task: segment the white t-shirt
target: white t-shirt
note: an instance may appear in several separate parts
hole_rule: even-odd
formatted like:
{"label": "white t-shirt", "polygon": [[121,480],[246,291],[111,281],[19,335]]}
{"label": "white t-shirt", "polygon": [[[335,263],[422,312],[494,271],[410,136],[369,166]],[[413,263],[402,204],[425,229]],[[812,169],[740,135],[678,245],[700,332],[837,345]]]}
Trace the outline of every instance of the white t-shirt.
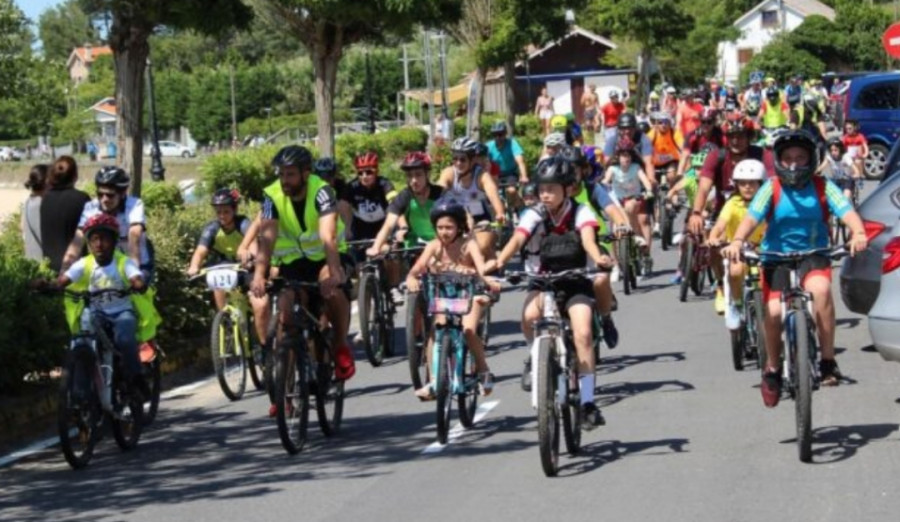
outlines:
{"label": "white t-shirt", "polygon": [[[120,227],[118,247],[124,254],[129,255],[128,244],[128,231],[132,225],[141,225],[144,230],[146,227],[146,223],[144,205],[141,199],[131,196],[127,196],[125,201],[124,210],[116,215]],[[79,229],[83,229],[85,224],[89,218],[102,212],[99,200],[94,199],[85,204],[78,226]],[[149,264],[150,261],[146,238],[146,233],[142,231],[140,242],[140,259],[141,265]]]}
{"label": "white t-shirt", "polygon": [[[516,231],[523,234],[528,238],[523,252],[524,260],[525,272],[536,273],[541,270],[540,259],[540,246],[542,238],[547,234],[544,224],[544,216],[549,213],[541,203],[537,204],[524,210],[520,216]],[[550,217],[554,231],[560,233],[568,231],[564,229],[570,214],[575,211],[575,229],[579,231],[586,227],[591,227],[595,229],[598,227],[598,218],[590,206],[581,204],[575,205],[571,199],[567,199],[564,205],[564,210],[559,220]]]}
{"label": "white t-shirt", "polygon": [[[123,281],[114,260],[104,267],[94,262],[94,268],[89,277],[88,291],[94,291],[112,289],[124,291],[131,287],[129,280],[137,276],[143,276],[139,268],[130,257],[125,264],[125,273],[128,281]],[[122,311],[132,309],[130,298],[109,295],[103,297],[102,301],[95,302],[96,308],[106,314],[114,315]],[[64,274],[68,278],[73,282],[81,280],[85,273],[86,258],[82,258],[72,265]]]}
{"label": "white t-shirt", "polygon": [[643,188],[639,177],[640,167],[635,163],[629,164],[628,171],[624,171],[617,165],[610,166],[610,171],[612,175],[611,185],[616,196],[620,199],[634,198],[638,197],[642,194]]}

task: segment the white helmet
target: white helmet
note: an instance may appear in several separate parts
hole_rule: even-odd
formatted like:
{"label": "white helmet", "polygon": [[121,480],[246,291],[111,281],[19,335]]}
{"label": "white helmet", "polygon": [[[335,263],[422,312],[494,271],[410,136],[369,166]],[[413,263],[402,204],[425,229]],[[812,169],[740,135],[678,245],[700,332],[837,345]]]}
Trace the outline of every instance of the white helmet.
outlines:
{"label": "white helmet", "polygon": [[619,92],[617,89],[613,88],[609,90],[608,95],[609,98],[619,98],[620,96]]}
{"label": "white helmet", "polygon": [[563,133],[558,132],[549,133],[544,142],[545,147],[560,147],[566,144],[565,137]]}
{"label": "white helmet", "polygon": [[732,180],[736,181],[740,180],[755,181],[763,181],[766,173],[764,164],[760,161],[755,159],[746,159],[741,161],[735,166],[732,177]]}

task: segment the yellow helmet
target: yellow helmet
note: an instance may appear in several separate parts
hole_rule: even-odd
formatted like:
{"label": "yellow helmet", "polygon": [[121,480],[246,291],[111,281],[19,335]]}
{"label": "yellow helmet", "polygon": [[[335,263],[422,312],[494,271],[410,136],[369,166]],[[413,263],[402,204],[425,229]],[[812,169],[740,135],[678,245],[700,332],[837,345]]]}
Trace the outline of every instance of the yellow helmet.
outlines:
{"label": "yellow helmet", "polygon": [[560,129],[565,129],[568,124],[566,117],[562,115],[556,115],[551,118],[550,123],[551,128],[555,130]]}

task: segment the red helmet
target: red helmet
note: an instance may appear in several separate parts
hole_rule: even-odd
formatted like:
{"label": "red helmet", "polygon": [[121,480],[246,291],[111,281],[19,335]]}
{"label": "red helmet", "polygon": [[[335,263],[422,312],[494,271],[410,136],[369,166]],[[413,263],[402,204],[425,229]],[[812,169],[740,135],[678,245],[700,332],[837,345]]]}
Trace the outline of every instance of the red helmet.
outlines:
{"label": "red helmet", "polygon": [[119,234],[119,224],[115,217],[104,213],[100,213],[88,218],[83,228],[83,232],[87,238],[90,238],[93,233],[103,231],[111,233],[114,237],[118,238]]}
{"label": "red helmet", "polygon": [[721,127],[723,134],[728,135],[742,132],[752,137],[755,133],[756,129],[753,121],[745,117],[737,110],[726,115],[725,120]]}
{"label": "red helmet", "polygon": [[703,122],[715,122],[718,116],[718,112],[716,109],[709,107],[704,107],[700,114],[700,120]]}
{"label": "red helmet", "polygon": [[379,159],[377,153],[371,151],[358,155],[355,160],[354,165],[357,170],[367,170],[369,169],[377,171]]}
{"label": "red helmet", "polygon": [[427,153],[418,151],[414,151],[407,154],[401,165],[401,170],[419,169],[430,170],[431,166],[431,159]]}

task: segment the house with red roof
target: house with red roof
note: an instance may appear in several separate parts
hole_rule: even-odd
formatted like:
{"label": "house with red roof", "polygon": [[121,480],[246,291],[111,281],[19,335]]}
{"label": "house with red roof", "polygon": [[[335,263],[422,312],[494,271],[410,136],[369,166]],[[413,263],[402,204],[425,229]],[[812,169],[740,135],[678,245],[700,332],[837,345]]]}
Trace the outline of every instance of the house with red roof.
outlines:
{"label": "house with red roof", "polygon": [[108,46],[94,46],[87,44],[82,47],[77,47],[73,49],[67,61],[67,67],[69,71],[70,78],[75,84],[79,84],[87,79],[90,73],[91,66],[98,57],[106,55],[112,55],[112,49]]}

